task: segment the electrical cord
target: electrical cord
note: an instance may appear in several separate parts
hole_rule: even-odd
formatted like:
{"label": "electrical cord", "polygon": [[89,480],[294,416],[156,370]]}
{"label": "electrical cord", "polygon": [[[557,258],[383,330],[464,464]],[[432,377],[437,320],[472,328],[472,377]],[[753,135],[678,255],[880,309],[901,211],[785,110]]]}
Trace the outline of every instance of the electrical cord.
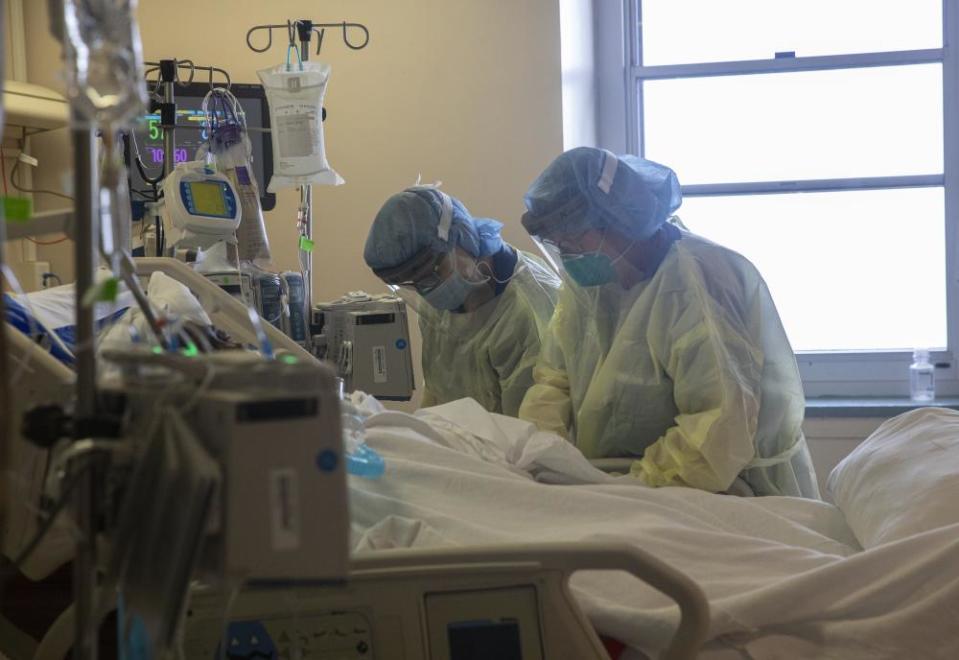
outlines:
{"label": "electrical cord", "polygon": [[166,155],[164,152],[164,162],[161,163],[160,174],[154,177],[147,174],[146,167],[142,160],[137,141],[135,130],[129,131],[129,138],[133,148],[134,156],[134,162],[144,182],[148,183],[155,188],[164,177],[163,172],[165,164]]}
{"label": "electrical cord", "polygon": [[62,243],[70,239],[69,237],[64,235],[64,236],[58,239],[53,240],[49,241],[43,241],[27,236],[23,237],[30,242],[36,245],[43,246],[48,246],[57,244]]}
{"label": "electrical cord", "polygon": [[139,190],[130,188],[131,195],[132,194],[140,195],[139,196],[148,201],[155,201],[153,192],[148,190]]}
{"label": "electrical cord", "polygon": [[2,153],[2,150],[0,150],[0,173],[2,173],[4,195],[8,195],[7,178],[5,164],[5,157]]}
{"label": "electrical cord", "polygon": [[[157,250],[157,256],[162,256],[165,252],[166,247],[165,242],[166,239],[164,225],[159,216],[155,216],[155,221],[156,242]],[[161,197],[158,187],[158,183],[154,183],[155,197],[158,202]]]}
{"label": "electrical cord", "polygon": [[[53,190],[37,189],[30,189],[22,188],[17,182],[15,177],[19,166],[20,160],[16,158],[9,177],[10,183],[17,191],[26,193],[47,194],[56,196],[73,201],[71,196]],[[36,245],[45,246],[58,244],[69,240],[69,236],[64,236],[58,239],[47,241],[38,240],[28,236],[25,239]],[[4,194],[8,194],[7,185],[7,179],[5,167],[4,157],[0,154],[0,173],[2,173]]]}
{"label": "electrical cord", "polygon": [[[154,177],[148,175],[140,154],[135,132],[131,130],[129,133],[129,140],[132,146],[132,159],[137,168],[143,181],[152,187],[152,200],[142,191],[133,191],[154,202],[158,202],[161,196],[160,194],[159,185],[163,178],[163,169],[161,165],[160,174]],[[162,256],[165,246],[165,237],[163,233],[162,224],[157,217],[154,221],[157,251],[156,256]],[[146,224],[144,221],[144,228]]]}
{"label": "electrical cord", "polygon": [[46,194],[73,201],[73,197],[64,193],[47,189],[30,189],[22,187],[17,181],[16,174],[19,168],[20,160],[17,158],[10,173],[10,183],[19,192],[35,194]]}
{"label": "electrical cord", "polygon": [[57,282],[57,286],[62,286],[63,283],[61,278],[55,273],[51,272],[47,272],[42,274],[42,280],[44,288],[46,288],[46,284],[49,279],[55,279]]}

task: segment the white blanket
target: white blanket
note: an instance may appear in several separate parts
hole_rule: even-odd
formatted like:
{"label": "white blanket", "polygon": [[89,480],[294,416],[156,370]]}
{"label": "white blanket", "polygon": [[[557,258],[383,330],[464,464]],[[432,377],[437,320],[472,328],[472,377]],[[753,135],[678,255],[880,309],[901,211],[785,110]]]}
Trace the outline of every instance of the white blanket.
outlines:
{"label": "white blanket", "polygon": [[[789,498],[745,499],[677,488],[647,489],[626,478],[614,479],[594,470],[565,440],[537,431],[521,421],[487,413],[474,402],[465,400],[410,415],[392,412],[376,414],[367,421],[367,442],[387,459],[387,472],[379,481],[351,480],[351,503],[356,551],[397,547],[459,545],[502,542],[599,540],[626,541],[653,553],[691,576],[704,590],[711,605],[711,651],[719,657],[788,658],[880,658],[959,657],[959,526],[946,527],[863,552],[837,508],[821,502]],[[622,573],[581,573],[573,578],[574,593],[599,632],[652,655],[664,646],[678,622],[678,609],[665,597]],[[564,477],[581,485],[549,485],[535,481],[533,474]]]}

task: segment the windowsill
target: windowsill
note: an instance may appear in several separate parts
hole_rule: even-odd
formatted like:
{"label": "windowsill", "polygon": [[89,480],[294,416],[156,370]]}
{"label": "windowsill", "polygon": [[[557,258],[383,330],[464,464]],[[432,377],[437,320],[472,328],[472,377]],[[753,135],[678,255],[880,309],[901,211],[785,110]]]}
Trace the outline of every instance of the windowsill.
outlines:
{"label": "windowsill", "polygon": [[923,407],[941,407],[959,410],[959,398],[953,397],[942,397],[930,402],[916,402],[906,398],[890,397],[886,398],[874,397],[818,397],[816,398],[807,398],[805,412],[807,418],[814,417],[831,417],[886,418]]}

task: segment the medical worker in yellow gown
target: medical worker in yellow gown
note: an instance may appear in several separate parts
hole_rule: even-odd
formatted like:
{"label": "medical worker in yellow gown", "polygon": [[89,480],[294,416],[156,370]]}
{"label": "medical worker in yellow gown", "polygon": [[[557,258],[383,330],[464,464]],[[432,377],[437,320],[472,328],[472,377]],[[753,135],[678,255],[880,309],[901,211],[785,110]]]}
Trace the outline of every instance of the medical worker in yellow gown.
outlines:
{"label": "medical worker in yellow gown", "polygon": [[688,232],[672,214],[682,203],[679,182],[671,169],[651,161],[592,148],[576,148],[559,156],[528,188],[523,225],[563,273],[564,286],[534,371],[534,384],[521,404],[520,417],[572,439],[587,457],[636,457],[630,472],[648,486],[688,486],[713,492],[820,497],[814,470],[802,430],[805,401],[796,361],[770,293],[756,268],[742,255]]}
{"label": "medical worker in yellow gown", "polygon": [[417,312],[422,338],[422,365],[425,383],[422,406],[436,405],[465,397],[473,398],[490,411],[516,417],[522,399],[532,383],[532,371],[540,352],[540,341],[554,309],[561,282],[557,274],[539,258],[511,246],[500,238],[501,222],[472,216],[461,202],[433,186],[417,186],[391,196],[378,213],[369,232],[364,252],[365,261],[382,280],[394,287]]}

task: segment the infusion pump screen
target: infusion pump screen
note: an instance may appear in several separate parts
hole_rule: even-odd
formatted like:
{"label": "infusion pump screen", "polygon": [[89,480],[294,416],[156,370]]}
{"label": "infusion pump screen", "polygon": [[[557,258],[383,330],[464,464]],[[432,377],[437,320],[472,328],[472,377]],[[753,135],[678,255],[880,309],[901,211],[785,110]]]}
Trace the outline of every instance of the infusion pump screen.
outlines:
{"label": "infusion pump screen", "polygon": [[189,185],[193,202],[195,206],[195,210],[197,214],[219,217],[223,217],[227,216],[227,211],[223,187],[218,183],[196,182],[190,182]]}

